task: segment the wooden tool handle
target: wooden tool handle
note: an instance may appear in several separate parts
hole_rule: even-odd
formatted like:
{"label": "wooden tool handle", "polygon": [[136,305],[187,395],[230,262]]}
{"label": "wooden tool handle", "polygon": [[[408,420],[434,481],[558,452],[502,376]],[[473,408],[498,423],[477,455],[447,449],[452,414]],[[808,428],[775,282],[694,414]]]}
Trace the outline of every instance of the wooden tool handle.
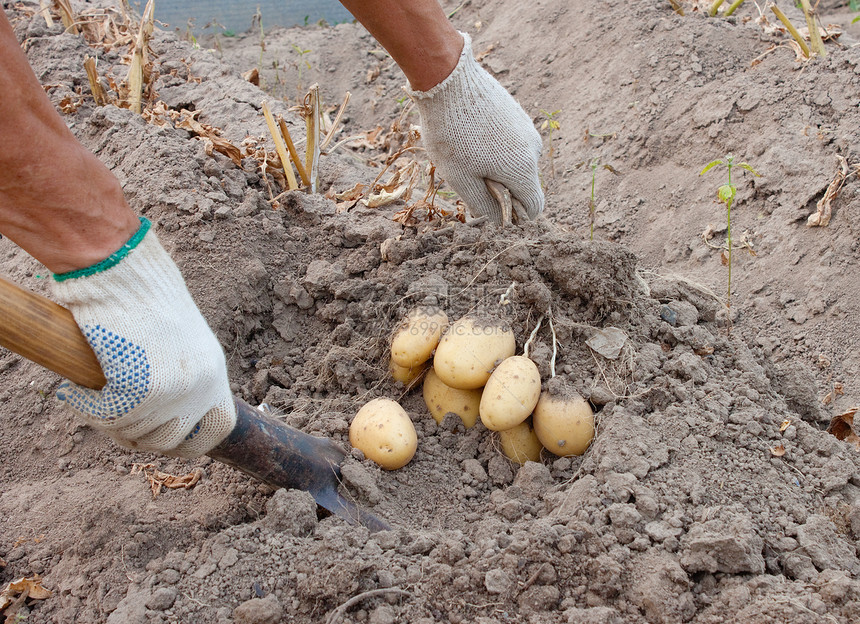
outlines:
{"label": "wooden tool handle", "polygon": [[[217,446],[207,453],[210,457],[239,469],[275,487],[299,488],[310,492],[320,505],[352,523],[358,522],[373,531],[391,530],[388,524],[339,494],[340,476],[339,465],[346,454],[330,440],[313,437],[266,415],[237,399],[237,423],[232,432]],[[47,299],[0,278],[0,345],[9,349],[83,386],[100,390],[106,382],[97,359],[69,310]]]}
{"label": "wooden tool handle", "polygon": [[76,323],[70,311],[46,298],[26,290],[0,277],[0,345],[67,378],[80,385],[100,390],[106,382],[97,358]]}

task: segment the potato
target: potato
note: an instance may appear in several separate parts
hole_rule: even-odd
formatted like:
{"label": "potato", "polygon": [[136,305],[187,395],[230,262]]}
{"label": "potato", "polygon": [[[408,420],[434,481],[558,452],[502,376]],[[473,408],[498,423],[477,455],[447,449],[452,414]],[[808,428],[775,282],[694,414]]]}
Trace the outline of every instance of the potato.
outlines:
{"label": "potato", "polygon": [[542,393],[533,413],[534,432],[546,449],[559,456],[582,455],[589,446],[594,436],[594,416],[590,405],[574,390],[563,384],[557,384]]}
{"label": "potato", "polygon": [[510,429],[498,432],[499,439],[502,451],[507,458],[521,465],[528,461],[539,462],[543,447],[536,435],[530,421],[526,420]]}
{"label": "potato", "polygon": [[425,362],[409,368],[400,366],[392,360],[389,363],[389,371],[391,374],[393,379],[402,383],[408,387],[427,369],[427,363]]}
{"label": "potato", "polygon": [[411,311],[394,332],[391,343],[391,360],[399,366],[407,369],[416,367],[430,358],[448,324],[447,314],[439,308],[429,307],[417,307]]}
{"label": "potato", "polygon": [[537,367],[532,360],[524,356],[513,356],[504,360],[495,368],[485,386],[480,405],[480,414],[483,424],[489,429],[497,431],[507,430],[523,422],[533,411],[541,393],[541,378]]}
{"label": "potato", "polygon": [[453,388],[444,384],[431,367],[424,380],[423,395],[425,403],[435,421],[440,425],[447,413],[454,413],[460,418],[466,428],[471,428],[476,422],[478,417],[482,391],[480,389],[468,390]]}
{"label": "potato", "polygon": [[441,381],[451,387],[461,389],[479,389],[486,384],[492,371],[500,362],[514,354],[516,346],[513,332],[507,323],[497,319],[468,317],[464,317],[450,326],[438,345],[434,359],[434,368]]}
{"label": "potato", "polygon": [[412,421],[403,408],[395,401],[385,398],[377,398],[364,405],[358,412],[350,425],[349,434],[350,444],[363,452],[365,456],[386,469],[391,470],[401,468],[411,460],[417,449],[417,435]]}

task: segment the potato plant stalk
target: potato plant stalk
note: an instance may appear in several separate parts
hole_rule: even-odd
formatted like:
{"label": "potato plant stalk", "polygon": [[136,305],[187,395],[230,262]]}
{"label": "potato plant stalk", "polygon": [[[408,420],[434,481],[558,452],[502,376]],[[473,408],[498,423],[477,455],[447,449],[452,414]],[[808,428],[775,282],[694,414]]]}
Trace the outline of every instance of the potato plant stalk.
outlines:
{"label": "potato plant stalk", "polygon": [[60,14],[63,25],[70,34],[79,34],[79,30],[77,27],[73,9],[69,0],[57,0],[56,4]]}
{"label": "potato plant stalk", "polygon": [[128,91],[128,107],[132,112],[140,114],[142,107],[142,97],[144,77],[144,72],[147,62],[147,47],[154,28],[154,11],[153,0],[149,0],[145,7],[141,20],[140,27],[136,37],[135,45],[127,77]]}
{"label": "potato plant stalk", "polygon": [[724,203],[727,209],[727,262],[728,274],[726,307],[730,309],[731,303],[732,251],[733,253],[731,221],[731,210],[736,193],[736,188],[732,180],[732,169],[735,167],[740,167],[750,172],[756,176],[760,175],[747,163],[743,162],[739,163],[735,163],[732,155],[728,154],[724,160],[717,160],[713,161],[704,167],[700,174],[703,175],[714,167],[719,165],[723,166],[727,169],[728,177],[728,183],[719,187],[718,192],[718,196],[721,202]]}
{"label": "potato plant stalk", "polygon": [[775,4],[771,4],[771,8],[773,12],[786,28],[800,47],[802,52],[806,58],[810,57],[811,53],[809,48],[800,34],[784,13]]}
{"label": "potato plant stalk", "polygon": [[107,102],[107,96],[99,80],[95,59],[92,57],[87,56],[85,59],[84,64],[93,97],[97,106],[104,106]]}
{"label": "potato plant stalk", "polygon": [[289,159],[286,148],[280,134],[268,105],[265,101],[262,104],[262,109],[266,123],[275,144],[276,150],[281,161],[282,167],[288,182],[288,189],[293,190],[298,189],[298,184]]}
{"label": "potato plant stalk", "polygon": [[715,16],[719,8],[723,3],[724,0],[714,0],[709,10],[709,14],[712,18],[713,17]]}
{"label": "potato plant stalk", "polygon": [[822,57],[827,55],[823,40],[819,31],[817,18],[815,11],[808,0],[801,0],[801,6],[805,16],[810,37],[810,42],[812,50],[817,54]]}
{"label": "potato plant stalk", "polygon": [[295,165],[303,184],[306,186],[310,186],[310,181],[306,171],[301,162],[286,123],[280,115],[278,117],[278,124],[292,160]]}
{"label": "potato plant stalk", "polygon": [[43,16],[46,22],[48,29],[53,28],[54,22],[51,13],[50,8],[45,0],[40,0],[40,12]]}
{"label": "potato plant stalk", "polygon": [[732,193],[724,200],[727,208],[727,239],[728,261],[728,270],[727,307],[731,308],[731,289],[732,267],[732,246],[731,213],[731,208],[734,196],[734,187],[732,184],[732,164],[730,158],[727,163],[728,177],[728,186],[732,189]]}
{"label": "potato plant stalk", "polygon": [[724,16],[727,17],[733,14],[735,10],[743,4],[744,0],[735,0],[726,10],[724,13]]}
{"label": "potato plant stalk", "polygon": [[318,169],[318,165],[320,154],[320,131],[319,127],[320,117],[320,109],[319,84],[315,84],[310,87],[305,99],[305,118],[307,130],[306,155],[306,167],[310,180],[310,192],[315,194],[317,187]]}

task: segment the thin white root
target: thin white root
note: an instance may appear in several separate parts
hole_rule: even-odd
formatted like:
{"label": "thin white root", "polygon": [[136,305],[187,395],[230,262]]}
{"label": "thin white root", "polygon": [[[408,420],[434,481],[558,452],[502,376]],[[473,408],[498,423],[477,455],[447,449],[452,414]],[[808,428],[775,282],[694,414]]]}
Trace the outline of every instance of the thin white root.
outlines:
{"label": "thin white root", "polygon": [[551,377],[553,379],[556,375],[556,368],[557,348],[558,340],[554,328],[551,306],[548,309],[549,321],[549,325],[552,336],[552,356],[550,365]]}
{"label": "thin white root", "polygon": [[545,317],[542,315],[538,320],[535,327],[524,345],[524,356],[529,358],[529,351],[531,346],[540,328]]}
{"label": "thin white root", "polygon": [[501,306],[505,306],[511,304],[510,297],[513,291],[517,284],[517,282],[513,281],[504,293],[501,295],[499,303]]}
{"label": "thin white root", "polygon": [[367,591],[354,596],[338,607],[331,612],[326,619],[326,624],[333,624],[341,618],[350,607],[365,599],[378,596],[394,593],[403,596],[410,596],[409,592],[396,588],[385,588]]}

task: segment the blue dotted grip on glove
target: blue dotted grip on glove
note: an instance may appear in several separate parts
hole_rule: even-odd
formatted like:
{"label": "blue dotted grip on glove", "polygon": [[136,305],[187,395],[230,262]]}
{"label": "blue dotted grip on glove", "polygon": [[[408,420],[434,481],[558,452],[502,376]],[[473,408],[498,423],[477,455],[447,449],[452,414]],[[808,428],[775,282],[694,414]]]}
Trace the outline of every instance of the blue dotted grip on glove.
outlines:
{"label": "blue dotted grip on glove", "polygon": [[123,416],[142,403],[149,392],[151,385],[150,366],[147,359],[145,349],[99,325],[84,325],[83,332],[102,365],[107,384],[100,392],[72,386],[69,382],[65,382],[57,388],[57,397],[78,411],[86,413],[104,422],[114,421]]}

